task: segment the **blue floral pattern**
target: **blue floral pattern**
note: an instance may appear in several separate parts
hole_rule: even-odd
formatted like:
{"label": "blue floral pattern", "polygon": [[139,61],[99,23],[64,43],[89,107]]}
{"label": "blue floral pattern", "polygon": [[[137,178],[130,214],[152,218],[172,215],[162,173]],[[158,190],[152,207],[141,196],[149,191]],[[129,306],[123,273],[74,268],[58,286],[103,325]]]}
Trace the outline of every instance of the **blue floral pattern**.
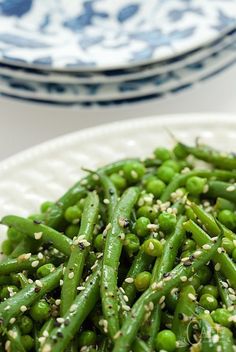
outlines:
{"label": "blue floral pattern", "polygon": [[223,35],[236,26],[236,0],[151,0],[147,1],[139,0],[121,0],[117,1],[109,0],[52,0],[0,0],[0,60],[6,62],[22,65],[23,64],[44,69],[85,70],[110,70],[120,68],[125,68],[173,58],[205,45]]}

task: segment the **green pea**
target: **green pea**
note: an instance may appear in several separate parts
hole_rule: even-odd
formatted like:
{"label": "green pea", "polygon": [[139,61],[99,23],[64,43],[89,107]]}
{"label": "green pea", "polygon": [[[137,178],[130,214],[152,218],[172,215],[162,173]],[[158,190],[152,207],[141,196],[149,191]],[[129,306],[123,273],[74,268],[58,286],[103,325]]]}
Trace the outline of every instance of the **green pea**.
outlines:
{"label": "green pea", "polygon": [[210,294],[206,294],[208,293],[201,295],[199,302],[202,307],[210,311],[211,311],[215,310],[218,306],[218,303],[216,298]]}
{"label": "green pea", "polygon": [[165,188],[165,183],[163,181],[156,179],[148,182],[146,186],[146,189],[148,193],[151,193],[155,196],[153,197],[159,198],[163,192]]}
{"label": "green pea", "polygon": [[174,313],[179,297],[179,292],[177,290],[173,290],[175,291],[168,294],[165,301],[168,309],[170,312]]}
{"label": "green pea", "polygon": [[40,322],[48,319],[50,315],[50,305],[44,300],[40,300],[33,305],[30,310],[30,314],[33,319],[33,320],[37,321],[41,321]]}
{"label": "green pea", "polygon": [[175,172],[179,172],[181,168],[180,165],[180,163],[174,160],[168,160],[164,162],[163,162],[162,166],[164,166],[172,168]]}
{"label": "green pea", "polygon": [[3,254],[7,256],[10,255],[13,250],[13,245],[11,241],[7,239],[8,240],[4,240],[2,243],[2,248],[1,246]]}
{"label": "green pea", "polygon": [[144,271],[140,273],[135,277],[134,282],[136,289],[140,292],[144,291],[149,287],[151,278],[151,273],[147,271]]}
{"label": "green pea", "polygon": [[44,213],[48,211],[48,210],[54,203],[50,201],[46,201],[42,203],[40,209],[42,214],[43,213]]}
{"label": "green pea", "polygon": [[196,275],[197,275],[200,280],[201,284],[204,285],[208,283],[209,282],[210,282],[212,275],[212,273],[209,267],[205,265],[205,266],[202,267],[201,270],[198,271]]}
{"label": "green pea", "polygon": [[79,335],[78,340],[78,347],[88,346],[95,345],[97,338],[96,333],[94,331],[90,330],[85,330]]}
{"label": "green pea", "polygon": [[194,290],[198,290],[199,286],[200,288],[201,283],[199,277],[197,275],[193,275],[193,276],[188,279],[190,280],[188,280],[191,285],[196,289]]}
{"label": "green pea", "polygon": [[219,197],[218,196],[215,206],[215,210],[218,212],[222,210],[227,210],[234,211],[236,207],[235,208],[235,204],[226,199]]}
{"label": "green pea", "polygon": [[155,342],[155,346],[158,352],[159,351],[164,350],[168,352],[174,352],[176,348],[176,337],[174,333],[170,330],[161,330],[157,335]]}
{"label": "green pea", "polygon": [[98,252],[99,250],[99,252],[103,250],[105,245],[104,235],[103,234],[99,234],[95,237],[94,242],[94,247],[95,247]]}
{"label": "green pea", "polygon": [[16,286],[12,285],[10,285],[2,287],[1,291],[0,292],[0,297],[2,300],[6,298],[8,298],[12,295],[9,294],[14,294],[18,292],[19,290]]}
{"label": "green pea", "polygon": [[177,222],[176,215],[167,212],[163,212],[159,215],[158,220],[158,222],[160,230],[167,234],[172,232],[175,228]]}
{"label": "green pea", "polygon": [[27,316],[24,315],[19,318],[19,327],[23,335],[24,334],[29,334],[33,328],[33,323],[31,319]]}
{"label": "green pea", "polygon": [[140,246],[140,241],[138,237],[135,234],[129,233],[125,235],[124,247],[129,256],[131,256],[139,250]]}
{"label": "green pea", "polygon": [[228,209],[224,210],[223,210],[218,213],[218,220],[228,228],[232,230],[235,229],[236,225],[236,218],[235,213],[230,210],[226,210]]}
{"label": "green pea", "polygon": [[184,148],[179,144],[176,144],[176,145],[173,150],[173,152],[176,157],[176,158],[181,159],[185,159],[188,155],[188,154]]}
{"label": "green pea", "polygon": [[167,148],[161,147],[159,147],[155,149],[154,152],[155,157],[160,160],[163,161],[167,160],[171,158],[171,150],[170,152]]}
{"label": "green pea", "polygon": [[76,205],[67,208],[64,214],[65,219],[69,222],[75,224],[77,224],[80,220],[82,213],[81,209]]}
{"label": "green pea", "polygon": [[37,276],[40,278],[42,278],[48,275],[54,271],[55,270],[55,266],[51,263],[47,263],[49,264],[45,264],[37,269]]}
{"label": "green pea", "polygon": [[148,174],[147,176],[146,174],[142,180],[143,185],[145,186],[150,182],[154,180],[157,180],[156,176],[155,176],[152,174]]}
{"label": "green pea", "polygon": [[194,241],[191,239],[186,239],[184,243],[182,248],[184,252],[185,251],[187,250],[194,251],[196,249],[196,245],[195,241]]}
{"label": "green pea", "polygon": [[236,248],[234,248],[232,252],[232,258],[236,263]]}
{"label": "green pea", "polygon": [[114,173],[110,175],[110,178],[113,183],[117,189],[118,190],[124,190],[127,186],[127,184],[126,179],[117,173]]}
{"label": "green pea", "polygon": [[142,248],[145,253],[150,256],[156,257],[160,257],[162,253],[163,247],[161,243],[161,242],[156,239],[148,239],[142,244]]}
{"label": "green pea", "polygon": [[186,183],[186,188],[190,195],[197,196],[204,192],[204,188],[207,182],[207,179],[196,176],[193,176],[189,178]]}
{"label": "green pea", "polygon": [[137,236],[142,237],[144,237],[149,234],[149,232],[148,225],[150,224],[150,220],[146,217],[142,217],[144,216],[140,217],[136,220],[134,228],[137,235]]}
{"label": "green pea", "polygon": [[21,336],[21,341],[23,345],[26,350],[26,351],[30,351],[34,346],[34,339],[29,335],[25,335]]}
{"label": "green pea", "polygon": [[214,321],[215,322],[226,327],[230,327],[232,324],[232,322],[228,319],[231,317],[231,313],[226,309],[222,308],[219,308],[217,309],[211,313],[211,315]]}
{"label": "green pea", "polygon": [[24,235],[20,232],[11,227],[10,227],[7,232],[7,236],[8,240],[10,240],[12,243],[17,244],[22,240],[23,236]]}
{"label": "green pea", "polygon": [[185,213],[188,219],[193,220],[195,223],[196,217],[196,216],[194,212],[190,207],[186,207]]}
{"label": "green pea", "polygon": [[157,171],[157,175],[159,179],[161,179],[164,183],[168,184],[173,178],[176,174],[176,173],[173,168],[166,166],[160,166]]}
{"label": "green pea", "polygon": [[222,246],[225,250],[227,253],[227,254],[231,255],[231,254],[235,247],[234,248],[234,243],[229,239],[225,237],[222,240]]}
{"label": "green pea", "polygon": [[145,168],[143,164],[137,161],[132,161],[134,162],[127,162],[124,166],[123,168],[124,176],[129,183],[135,183],[141,180],[145,172]]}
{"label": "green pea", "polygon": [[66,236],[72,239],[76,236],[78,235],[79,230],[79,226],[75,224],[72,224],[67,227],[65,232]]}
{"label": "green pea", "polygon": [[137,217],[144,217],[148,218],[151,222],[154,222],[157,217],[157,211],[150,206],[147,205],[143,205],[145,206],[140,207],[137,212]]}
{"label": "green pea", "polygon": [[217,298],[219,294],[218,291],[217,287],[209,284],[207,285],[206,285],[201,289],[200,294],[200,295],[209,294],[216,298]]}
{"label": "green pea", "polygon": [[84,205],[86,200],[86,198],[82,198],[77,202],[77,206],[82,210],[84,209]]}

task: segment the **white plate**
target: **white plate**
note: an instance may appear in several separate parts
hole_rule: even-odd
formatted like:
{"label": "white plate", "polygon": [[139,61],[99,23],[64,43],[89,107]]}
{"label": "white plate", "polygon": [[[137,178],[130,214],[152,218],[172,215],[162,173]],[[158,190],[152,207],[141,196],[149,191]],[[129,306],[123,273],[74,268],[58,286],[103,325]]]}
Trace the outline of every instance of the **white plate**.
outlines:
{"label": "white plate", "polygon": [[0,64],[0,75],[7,75],[19,79],[21,79],[39,83],[39,82],[50,83],[48,82],[63,84],[75,84],[108,83],[110,82],[115,83],[131,80],[145,78],[156,75],[159,75],[171,71],[179,69],[194,62],[202,60],[211,55],[211,53],[223,50],[221,49],[236,41],[236,29],[219,39],[219,38],[211,44],[190,52],[184,55],[178,56],[173,59],[167,60],[161,62],[148,65],[139,66],[127,69],[93,72],[94,71],[82,72],[70,72],[60,71],[60,72],[35,69],[31,68],[26,68],[18,66]]}
{"label": "white plate", "polygon": [[[236,152],[236,116],[221,114],[209,114],[193,114],[150,117],[118,122],[84,130],[64,136],[40,145],[10,158],[0,163],[0,217],[9,214],[16,214],[24,216],[38,211],[41,202],[45,200],[55,200],[83,175],[81,167],[95,168],[112,161],[127,157],[149,155],[157,145],[171,146],[173,143],[166,129],[170,130],[177,138],[187,143],[193,143],[196,137],[200,137],[205,142],[219,149]],[[5,228],[0,226],[0,238],[4,239]]]}
{"label": "white plate", "polygon": [[33,82],[0,75],[0,91],[5,94],[17,96],[23,98],[70,104],[87,102],[110,101],[136,98],[154,94],[163,94],[182,86],[192,84],[219,71],[229,63],[236,59],[236,44],[234,39],[234,44],[228,44],[220,50],[218,49],[214,52],[212,52],[210,56],[181,68],[159,75],[155,75],[147,78],[121,82],[117,83],[112,83],[89,84],[85,85],[81,84],[72,84],[42,83]]}
{"label": "white plate", "polygon": [[4,62],[9,62],[13,64],[55,69],[105,70],[113,68],[125,68],[172,58],[207,44],[234,28],[236,24],[236,0],[190,0],[186,1],[180,0],[135,0],[131,1],[123,0],[116,1],[108,0],[70,0],[69,5],[67,0],[19,0],[15,1],[3,0],[0,3],[0,59]]}

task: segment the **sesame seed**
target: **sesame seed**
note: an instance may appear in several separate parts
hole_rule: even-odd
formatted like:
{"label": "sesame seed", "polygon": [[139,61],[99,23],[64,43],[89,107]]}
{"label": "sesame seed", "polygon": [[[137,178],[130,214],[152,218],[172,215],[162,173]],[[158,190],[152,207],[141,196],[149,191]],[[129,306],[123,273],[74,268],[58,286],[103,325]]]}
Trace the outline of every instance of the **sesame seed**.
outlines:
{"label": "sesame seed", "polygon": [[36,286],[40,287],[41,289],[43,286],[43,285],[41,281],[40,280],[36,280],[35,282]]}
{"label": "sesame seed", "polygon": [[44,256],[43,255],[40,251],[38,254],[38,259],[41,259],[39,260],[43,259]]}
{"label": "sesame seed", "polygon": [[10,305],[9,305],[5,307],[4,310],[6,311],[10,309]]}
{"label": "sesame seed", "polygon": [[203,249],[208,250],[212,247],[208,244],[204,244],[202,247]]}
{"label": "sesame seed", "polygon": [[229,294],[229,298],[233,301],[235,301],[236,299],[236,295],[232,294]]}
{"label": "sesame seed", "polygon": [[226,191],[231,192],[235,191],[235,186],[233,185],[231,185],[227,187],[226,190]]}
{"label": "sesame seed", "polygon": [[14,340],[17,336],[17,332],[12,330],[9,330],[8,333]]}
{"label": "sesame seed", "polygon": [[215,334],[214,336],[213,334],[212,341],[214,343],[218,343],[219,339],[219,335]]}
{"label": "sesame seed", "polygon": [[228,284],[226,282],[222,281],[222,285],[224,288],[228,288]]}
{"label": "sesame seed", "polygon": [[74,312],[77,308],[77,305],[76,304],[72,304],[70,308],[70,312]]}
{"label": "sesame seed", "polygon": [[120,234],[119,235],[120,239],[123,240],[125,239],[125,235],[126,234],[122,233]]}
{"label": "sesame seed", "polygon": [[69,280],[70,279],[74,278],[74,272],[70,272],[68,275]]}
{"label": "sesame seed", "polygon": [[28,308],[24,305],[23,304],[20,308],[21,312],[25,312],[27,309]]}
{"label": "sesame seed", "polygon": [[210,303],[214,302],[214,298],[212,297],[208,297],[206,298],[209,303]]}
{"label": "sesame seed", "polygon": [[37,267],[39,265],[39,261],[37,260],[36,260],[32,262],[31,266],[33,267]]}
{"label": "sesame seed", "polygon": [[26,253],[24,256],[26,260],[30,258],[32,254],[30,253]]}
{"label": "sesame seed", "polygon": [[125,302],[128,302],[129,300],[128,296],[126,295],[123,296]]}
{"label": "sesame seed", "polygon": [[32,279],[28,279],[28,283],[31,284],[33,283],[33,280]]}
{"label": "sesame seed", "polygon": [[130,277],[128,279],[127,277],[124,281],[127,283],[133,283],[134,281],[134,279]]}
{"label": "sesame seed", "polygon": [[190,293],[189,292],[188,297],[191,301],[195,301],[196,300],[196,296],[194,294]]}
{"label": "sesame seed", "polygon": [[151,242],[150,241],[148,248],[149,246],[149,248],[152,252],[154,249],[155,248],[153,243]]}
{"label": "sesame seed", "polygon": [[60,299],[56,299],[58,300],[55,300],[55,303],[58,307],[61,303],[61,300]]}
{"label": "sesame seed", "polygon": [[11,323],[9,324],[14,324],[16,320],[16,318],[12,317],[9,322]]}
{"label": "sesame seed", "polygon": [[106,197],[103,201],[104,204],[110,204],[109,198],[108,200]]}
{"label": "sesame seed", "polygon": [[61,279],[60,280],[60,286],[62,286],[64,281]]}
{"label": "sesame seed", "polygon": [[41,239],[41,238],[43,234],[42,232],[38,232],[34,233],[34,238],[37,240]]}
{"label": "sesame seed", "polygon": [[186,282],[187,281],[187,277],[185,276],[181,276],[180,279],[182,282]]}
{"label": "sesame seed", "polygon": [[128,305],[122,305],[123,310],[128,311],[131,309]]}
{"label": "sesame seed", "polygon": [[132,170],[131,173],[132,178],[137,179],[138,177],[138,173],[134,170]]}
{"label": "sesame seed", "polygon": [[116,339],[120,337],[121,335],[122,334],[120,330],[113,336],[113,339]]}
{"label": "sesame seed", "polygon": [[6,351],[10,351],[10,342],[8,339],[5,344],[5,349]]}
{"label": "sesame seed", "polygon": [[59,317],[56,319],[58,323],[63,324],[64,322],[64,318],[60,317]]}
{"label": "sesame seed", "polygon": [[199,257],[202,253],[202,251],[200,250],[198,250],[194,252],[193,255],[195,258]]}
{"label": "sesame seed", "polygon": [[51,345],[49,344],[47,344],[43,346],[42,351],[43,352],[51,352]]}
{"label": "sesame seed", "polygon": [[214,267],[215,271],[219,271],[221,268],[221,267],[220,263],[216,263]]}
{"label": "sesame seed", "polygon": [[162,304],[165,300],[165,296],[162,296],[159,301],[159,304]]}
{"label": "sesame seed", "polygon": [[209,189],[209,185],[205,184],[203,188],[203,193],[207,193]]}
{"label": "sesame seed", "polygon": [[82,291],[86,289],[85,288],[84,286],[78,286],[77,289],[78,291]]}
{"label": "sesame seed", "polygon": [[45,337],[48,337],[49,335],[48,331],[46,330],[44,330],[42,335]]}

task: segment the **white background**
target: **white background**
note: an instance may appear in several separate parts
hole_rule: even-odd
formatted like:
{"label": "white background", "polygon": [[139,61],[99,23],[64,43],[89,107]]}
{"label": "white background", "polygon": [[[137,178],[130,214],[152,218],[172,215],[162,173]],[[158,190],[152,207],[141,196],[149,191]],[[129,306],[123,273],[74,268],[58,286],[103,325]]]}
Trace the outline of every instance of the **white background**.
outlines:
{"label": "white background", "polygon": [[128,119],[153,115],[196,112],[224,112],[235,113],[236,119],[236,65],[235,65],[218,76],[187,90],[160,100],[153,100],[148,102],[128,105],[116,108],[73,110],[69,108],[57,108],[50,106],[46,106],[29,103],[24,103],[13,100],[5,99],[0,99],[0,160],[12,155],[24,149],[57,136],[84,128],[123,119]]}

